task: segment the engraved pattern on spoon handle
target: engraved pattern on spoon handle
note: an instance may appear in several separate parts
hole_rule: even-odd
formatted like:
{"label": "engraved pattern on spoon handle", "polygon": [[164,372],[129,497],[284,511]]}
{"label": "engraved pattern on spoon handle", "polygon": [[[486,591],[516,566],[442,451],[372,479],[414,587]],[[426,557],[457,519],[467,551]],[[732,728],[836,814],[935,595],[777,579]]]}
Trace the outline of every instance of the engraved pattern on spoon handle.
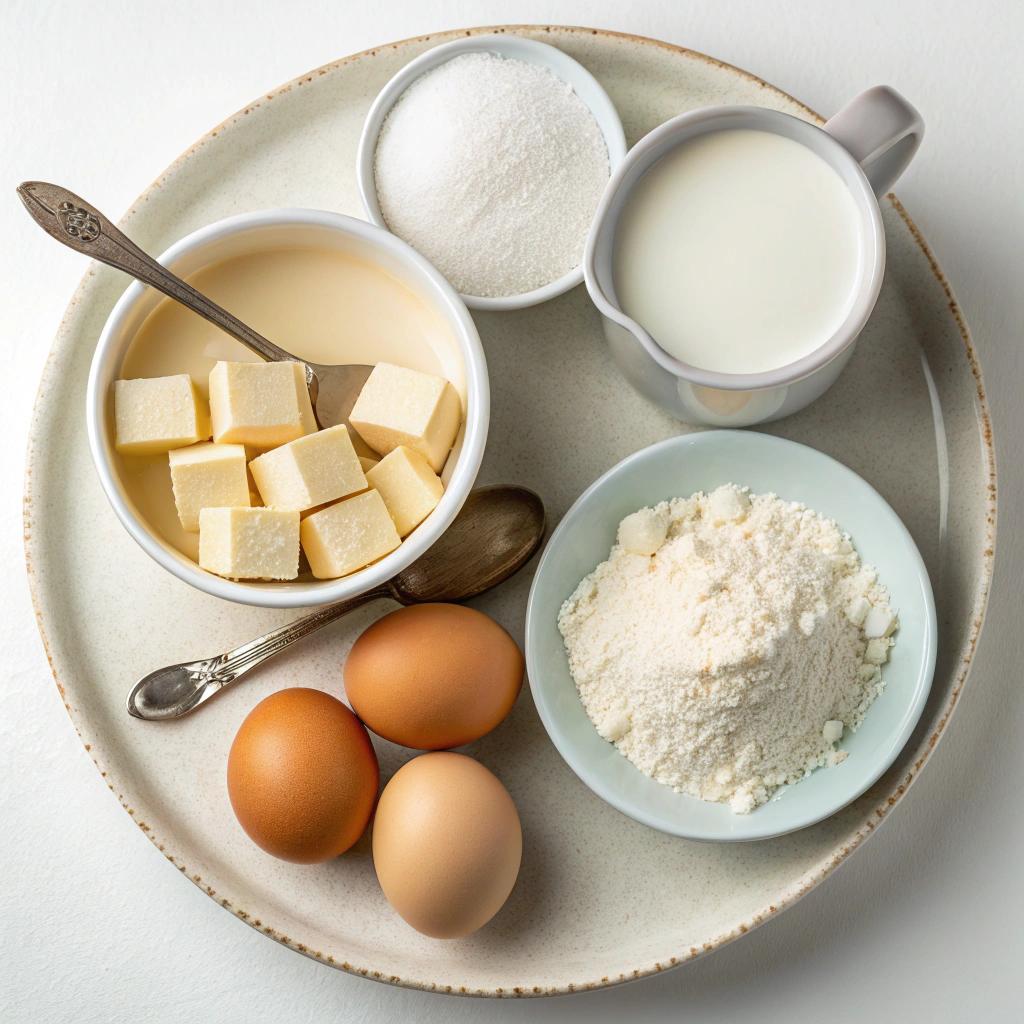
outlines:
{"label": "engraved pattern on spoon handle", "polygon": [[329,606],[277,629],[233,650],[201,662],[192,663],[197,667],[189,673],[198,685],[208,687],[204,699],[295,642],[355,609],[376,599],[393,596],[390,588],[383,585],[363,594]]}
{"label": "engraved pattern on spoon handle", "polygon": [[132,717],[150,721],[162,721],[180,717],[190,712],[250,670],[298,640],[371,600],[395,595],[386,583],[366,593],[324,608],[319,611],[271,632],[231,651],[205,659],[160,668],[141,678],[132,688],[127,697],[126,709]]}
{"label": "engraved pattern on spoon handle", "polygon": [[[160,291],[191,309],[269,361],[303,361],[275,345],[169,271],[135,244],[101,213],[69,190],[46,182],[23,182],[17,189],[23,204],[39,225],[58,241],[79,252],[122,271]],[[307,379],[311,372],[307,363]]]}

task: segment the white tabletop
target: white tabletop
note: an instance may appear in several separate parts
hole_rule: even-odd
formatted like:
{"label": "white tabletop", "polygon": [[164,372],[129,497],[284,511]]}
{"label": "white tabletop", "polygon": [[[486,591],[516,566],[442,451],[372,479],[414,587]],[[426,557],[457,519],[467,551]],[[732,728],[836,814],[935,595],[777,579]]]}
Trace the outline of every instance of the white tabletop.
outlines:
{"label": "white tabletop", "polygon": [[[1019,1020],[1020,961],[1024,952],[1023,819],[1019,792],[1024,773],[1019,580],[1024,566],[1021,520],[1024,405],[1015,395],[1021,379],[1024,312],[1024,129],[1022,125],[1024,6],[1017,0],[786,0],[515,2],[378,0],[364,5],[328,0],[177,0],[175,4],[8,0],[0,13],[0,74],[3,86],[0,281],[5,342],[0,365],[2,561],[0,629],[4,684],[0,731],[0,1020],[25,1021],[394,1021],[685,1019],[689,1021],[849,1019]],[[607,991],[524,1003],[463,1000],[402,990],[344,975],[272,943],[220,908],[178,874],[122,812],[82,747],[58,697],[36,630],[22,560],[20,493],[27,428],[36,386],[59,319],[84,269],[84,259],[48,241],[23,212],[12,187],[26,177],[65,183],[116,218],[163,168],[215,123],[267,89],[335,58],[394,39],[467,25],[531,22],[587,25],[660,38],[710,54],[764,77],[827,116],[863,87],[889,82],[919,106],[928,137],[897,192],[935,251],[972,328],[994,414],[1001,488],[997,570],[985,630],[961,704],[927,770],[885,825],[843,868],[784,915],[717,953],[663,976]]]}

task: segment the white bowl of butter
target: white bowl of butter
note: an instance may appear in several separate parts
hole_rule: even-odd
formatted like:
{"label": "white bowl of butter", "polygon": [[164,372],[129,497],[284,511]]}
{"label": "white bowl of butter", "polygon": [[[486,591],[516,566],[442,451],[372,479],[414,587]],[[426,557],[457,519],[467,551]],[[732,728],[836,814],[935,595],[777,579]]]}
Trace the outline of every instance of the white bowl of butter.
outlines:
{"label": "white bowl of butter", "polygon": [[101,484],[117,516],[134,539],[160,566],[200,590],[232,601],[268,607],[307,607],[354,597],[390,579],[426,551],[453,521],[475,481],[485,447],[489,418],[489,388],[485,358],[474,323],[460,297],[434,267],[399,238],[363,221],[324,211],[279,208],[232,217],[200,229],[169,248],[158,260],[257,330],[297,356],[324,363],[389,363],[447,379],[459,394],[463,412],[462,428],[440,476],[445,490],[433,511],[390,553],[362,569],[334,579],[317,579],[307,570],[293,580],[232,580],[204,570],[198,564],[198,533],[184,530],[175,503],[167,455],[129,456],[115,449],[114,381],[188,374],[202,396],[207,392],[210,371],[219,362],[259,362],[254,353],[195,314],[136,281],[130,285],[108,318],[93,358],[87,393],[87,425],[91,449]]}

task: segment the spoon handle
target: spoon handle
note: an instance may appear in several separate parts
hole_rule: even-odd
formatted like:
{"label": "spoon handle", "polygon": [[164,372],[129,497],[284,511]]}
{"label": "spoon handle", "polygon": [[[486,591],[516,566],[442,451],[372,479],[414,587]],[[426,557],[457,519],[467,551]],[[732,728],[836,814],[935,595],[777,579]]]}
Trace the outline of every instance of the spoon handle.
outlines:
{"label": "spoon handle", "polygon": [[165,720],[179,717],[189,712],[252,669],[297,641],[370,601],[394,595],[390,587],[384,584],[365,593],[328,606],[225,653],[197,661],[164,667],[149,674],[138,681],[127,696],[127,711],[134,717],[147,720]]}
{"label": "spoon handle", "polygon": [[176,300],[206,319],[269,361],[290,361],[303,362],[263,337],[165,268],[136,245],[99,211],[70,191],[54,184],[34,181],[21,183],[17,189],[22,202],[38,224],[54,238],[76,251],[124,272]]}

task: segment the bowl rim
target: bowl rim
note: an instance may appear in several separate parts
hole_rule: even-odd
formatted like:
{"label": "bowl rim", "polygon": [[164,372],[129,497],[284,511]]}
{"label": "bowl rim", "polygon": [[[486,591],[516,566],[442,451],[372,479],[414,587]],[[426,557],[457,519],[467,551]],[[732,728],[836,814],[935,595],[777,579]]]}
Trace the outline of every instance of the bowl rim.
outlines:
{"label": "bowl rim", "polygon": [[[554,46],[510,33],[492,33],[464,38],[430,48],[403,67],[378,93],[367,115],[359,140],[356,161],[357,184],[365,213],[372,223],[385,230],[389,230],[378,205],[374,171],[374,159],[379,132],[388,113],[410,85],[425,73],[464,53],[487,52],[501,56],[511,56],[544,67],[571,86],[582,100],[577,83],[585,83],[589,94],[597,98],[596,104],[584,101],[594,114],[607,146],[611,177],[627,155],[626,143],[620,117],[608,94],[591,73],[568,54]],[[564,275],[536,289],[515,296],[489,297],[462,294],[461,298],[469,308],[490,311],[516,310],[541,303],[564,293],[584,281],[584,259],[580,264]],[[602,126],[602,117],[613,130],[611,136]]]}
{"label": "bowl rim", "polygon": [[91,454],[103,491],[122,525],[150,557],[177,578],[203,592],[238,603],[270,608],[301,608],[318,606],[360,595],[384,583],[421,556],[452,523],[473,486],[483,458],[489,426],[490,398],[486,359],[476,327],[464,303],[446,279],[424,257],[394,235],[364,221],[328,211],[284,207],[239,214],[206,225],[178,240],[156,259],[165,266],[218,240],[257,229],[290,225],[324,227],[386,249],[423,279],[436,296],[435,311],[450,325],[465,372],[467,401],[464,439],[452,477],[431,517],[393,552],[365,568],[334,580],[291,584],[286,589],[256,581],[240,582],[209,574],[152,531],[132,510],[108,455],[107,394],[103,381],[126,319],[150,288],[134,280],[120,297],[106,320],[92,358],[86,393],[86,425]]}
{"label": "bowl rim", "polygon": [[[886,256],[886,239],[878,200],[862,168],[848,150],[823,128],[786,112],[750,105],[726,105],[700,108],[680,114],[661,124],[637,142],[612,173],[591,224],[583,260],[584,277],[590,297],[603,315],[632,334],[651,358],[670,374],[697,386],[724,391],[750,391],[787,386],[809,376],[838,358],[858,338],[875,306],[882,285]],[[860,229],[869,228],[871,236],[861,255],[862,278],[846,316],[833,334],[806,355],[780,367],[752,373],[733,373],[703,369],[673,357],[636,321],[623,312],[607,294],[597,278],[598,248],[606,231],[616,228],[607,221],[628,174],[653,151],[677,138],[680,145],[689,139],[731,128],[730,121],[754,118],[764,123],[762,130],[784,135],[783,126],[805,135],[847,167],[858,186],[850,189],[858,206]],[[814,147],[800,141],[814,152]]]}
{"label": "bowl rim", "polygon": [[[809,827],[831,816],[863,795],[885,773],[908,742],[924,710],[933,680],[937,655],[937,614],[929,574],[914,540],[900,518],[877,490],[851,469],[825,453],[798,442],[751,430],[711,430],[672,437],[631,454],[601,475],[577,499],[562,518],[545,547],[532,582],[527,605],[524,648],[531,695],[548,736],[572,771],[593,793],[626,816],[666,834],[701,842],[747,842],[773,838]],[[880,511],[903,542],[915,570],[924,605],[924,656],[912,697],[900,720],[900,729],[887,750],[857,784],[856,791],[823,810],[798,817],[781,830],[770,826],[758,828],[753,814],[746,817],[756,825],[740,835],[733,832],[690,828],[684,823],[668,828],[666,822],[649,814],[615,791],[579,756],[571,738],[564,732],[539,680],[543,676],[538,649],[538,597],[562,539],[573,530],[578,512],[596,498],[597,492],[613,478],[664,449],[752,442],[756,444],[784,447],[798,453],[798,459],[810,457],[827,461],[867,490],[880,507]],[[680,798],[698,799],[681,793]]]}

